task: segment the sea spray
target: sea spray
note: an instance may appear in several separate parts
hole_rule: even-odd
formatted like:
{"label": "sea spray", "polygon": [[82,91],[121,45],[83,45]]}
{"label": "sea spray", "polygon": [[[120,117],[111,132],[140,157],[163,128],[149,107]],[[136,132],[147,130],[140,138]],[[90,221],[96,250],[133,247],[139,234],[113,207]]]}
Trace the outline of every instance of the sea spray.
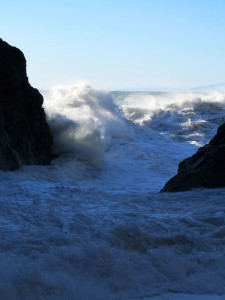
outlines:
{"label": "sea spray", "polygon": [[51,90],[45,97],[44,107],[46,111],[48,122],[54,138],[54,152],[57,154],[70,156],[87,161],[94,166],[100,166],[102,162],[105,152],[110,142],[111,138],[119,138],[126,139],[130,137],[131,132],[127,126],[122,115],[109,92],[100,91],[96,91],[86,84],[81,84],[68,87],[58,87]]}
{"label": "sea spray", "polygon": [[225,109],[225,94],[216,92],[208,93],[193,93],[189,92],[171,93],[157,93],[143,92],[141,93],[125,93],[123,101],[118,102],[122,107],[125,117],[133,123],[143,127],[147,127],[149,130],[153,130],[153,134],[156,132],[168,136],[173,140],[178,141],[187,141],[198,146],[204,145],[215,133],[216,128],[225,121],[224,113]]}

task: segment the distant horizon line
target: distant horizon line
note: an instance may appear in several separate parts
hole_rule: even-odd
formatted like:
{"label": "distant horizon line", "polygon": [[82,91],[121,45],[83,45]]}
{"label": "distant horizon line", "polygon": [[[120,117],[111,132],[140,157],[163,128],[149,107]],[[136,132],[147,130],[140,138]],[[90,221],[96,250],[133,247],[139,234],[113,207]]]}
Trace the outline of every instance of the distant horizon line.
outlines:
{"label": "distant horizon line", "polygon": [[[220,83],[205,85],[196,86],[191,88],[171,88],[161,87],[149,88],[119,88],[115,89],[115,88],[110,89],[106,88],[97,88],[95,89],[103,90],[107,90],[111,92],[205,92],[216,92],[216,91],[225,93],[225,82],[222,82]],[[55,87],[53,86],[54,87],[46,88],[38,88],[38,90],[43,91],[48,91]],[[69,86],[65,84],[61,86]],[[223,91],[218,91],[221,90]]]}

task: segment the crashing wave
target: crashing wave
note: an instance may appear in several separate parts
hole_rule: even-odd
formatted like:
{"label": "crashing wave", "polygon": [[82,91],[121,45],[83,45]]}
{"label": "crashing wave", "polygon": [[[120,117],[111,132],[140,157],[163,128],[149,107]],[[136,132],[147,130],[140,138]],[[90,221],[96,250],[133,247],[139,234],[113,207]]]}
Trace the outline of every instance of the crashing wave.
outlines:
{"label": "crashing wave", "polygon": [[71,156],[87,161],[95,166],[99,166],[102,162],[104,154],[110,142],[111,138],[129,138],[130,132],[118,108],[109,92],[97,91],[86,84],[81,84],[68,87],[61,87],[53,88],[45,97],[44,107],[47,114],[47,119],[54,138],[54,152],[57,154]]}

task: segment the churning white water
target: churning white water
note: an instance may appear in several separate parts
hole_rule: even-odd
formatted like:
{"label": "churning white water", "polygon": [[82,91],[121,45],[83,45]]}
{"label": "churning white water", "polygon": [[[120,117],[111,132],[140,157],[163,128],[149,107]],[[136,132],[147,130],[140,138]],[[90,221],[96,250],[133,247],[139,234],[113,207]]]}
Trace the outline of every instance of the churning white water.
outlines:
{"label": "churning white water", "polygon": [[130,132],[123,119],[119,113],[118,108],[114,103],[110,93],[102,92],[97,92],[87,85],[83,85],[81,86],[73,86],[69,88],[57,88],[52,90],[48,95],[45,104],[45,109],[47,113],[49,125],[54,137],[55,145],[55,152],[58,154],[66,154],[72,157],[76,157],[87,161],[97,167],[102,162],[104,154],[110,143],[111,138],[126,138],[130,137]]}
{"label": "churning white water", "polygon": [[22,170],[13,172],[0,172],[0,220],[1,224],[0,259],[0,299],[158,299],[162,300],[225,299],[225,208],[224,189],[206,190],[202,189],[180,193],[158,193],[166,181],[176,173],[179,161],[193,154],[199,146],[207,142],[216,132],[217,126],[225,121],[225,94],[173,93],[139,93],[117,92],[110,93],[97,91],[88,85],[58,88],[46,93],[44,105],[47,115],[48,122],[54,137],[54,152],[60,156],[49,166],[26,166]]}

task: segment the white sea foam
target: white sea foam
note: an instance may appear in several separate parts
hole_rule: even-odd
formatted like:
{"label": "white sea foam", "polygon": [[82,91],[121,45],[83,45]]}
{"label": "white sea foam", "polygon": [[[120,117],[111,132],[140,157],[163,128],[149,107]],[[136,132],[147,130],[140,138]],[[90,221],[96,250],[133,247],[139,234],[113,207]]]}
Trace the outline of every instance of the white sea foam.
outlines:
{"label": "white sea foam", "polygon": [[[126,119],[114,103],[110,94],[96,91],[88,86],[55,89],[44,99],[49,122],[54,134],[56,152],[64,154],[49,166],[26,166],[21,170],[13,172],[0,172],[0,220],[1,226],[0,255],[0,299],[40,299],[53,300],[62,299],[95,300],[106,299],[123,300],[131,299],[184,300],[214,299],[223,300],[225,293],[225,266],[224,255],[225,233],[224,189],[210,190],[198,190],[174,194],[158,193],[168,179],[175,174],[179,162],[196,151],[196,141],[208,142],[215,132],[224,115],[223,100],[219,104],[210,98],[206,101],[181,101],[182,105],[172,101],[159,109],[160,103],[153,106],[147,103],[150,99],[160,97],[166,103],[175,96],[166,94],[153,95],[147,94],[146,103],[142,105],[142,95],[139,99],[139,107],[129,104],[129,99],[135,95],[113,94],[114,100],[123,108]],[[93,168],[87,161],[100,165],[103,156],[105,162],[98,168]],[[146,122],[139,121],[145,114]],[[153,114],[148,118],[147,113]]]}
{"label": "white sea foam", "polygon": [[[225,94],[216,92],[212,93],[205,94],[197,93],[146,93],[137,94],[133,93],[128,94],[125,98],[121,103],[123,109],[127,117],[140,125],[145,123],[151,121],[152,116],[156,113],[163,112],[179,112],[184,115],[191,118],[195,114],[195,110],[200,111],[202,108],[202,113],[207,110],[209,105],[216,110],[222,109],[223,111],[225,108]],[[212,110],[208,113],[212,114]]]}
{"label": "white sea foam", "polygon": [[88,161],[92,164],[97,166],[101,164],[104,153],[112,137],[117,137],[126,139],[130,137],[130,132],[118,110],[117,106],[114,103],[111,94],[106,92],[93,90],[89,85],[84,84],[67,87],[60,87],[52,89],[45,97],[44,107],[46,111],[49,125],[53,135],[55,148],[54,149],[55,153],[60,154],[65,154],[83,159]]}
{"label": "white sea foam", "polygon": [[201,104],[206,102],[209,103],[221,104],[225,104],[225,93],[211,92],[213,93],[194,93],[190,92],[168,93],[154,93],[148,92],[138,93],[132,92],[134,93],[128,93],[123,101],[123,107],[140,108],[151,110],[163,109],[167,109],[171,107],[179,106],[180,107],[187,108],[187,104]]}
{"label": "white sea foam", "polygon": [[144,92],[146,93],[130,93],[125,94],[124,100],[119,102],[127,119],[141,126],[146,126],[157,131],[179,140],[186,140],[190,143],[200,146],[204,144],[215,134],[215,130],[219,125],[225,121],[225,94],[216,92],[212,93],[150,93]]}
{"label": "white sea foam", "polygon": [[[224,190],[204,190],[173,194],[135,193],[121,192],[116,194],[109,191],[101,192],[98,188],[82,187],[79,181],[72,185],[66,184],[61,181],[53,182],[51,176],[46,180],[42,176],[42,180],[33,178],[24,179],[23,173],[29,172],[37,167],[28,167],[22,172],[6,173],[0,172],[1,179],[0,196],[1,237],[0,250],[0,294],[5,299],[97,299],[154,299],[154,295],[162,295],[155,299],[174,299],[173,294],[162,296],[169,292],[183,293],[190,295],[181,295],[180,299],[199,299],[192,294],[213,295],[219,299],[218,294],[225,294],[224,281],[225,277],[224,246],[225,231],[224,200]],[[41,167],[44,173],[47,167]]]}

